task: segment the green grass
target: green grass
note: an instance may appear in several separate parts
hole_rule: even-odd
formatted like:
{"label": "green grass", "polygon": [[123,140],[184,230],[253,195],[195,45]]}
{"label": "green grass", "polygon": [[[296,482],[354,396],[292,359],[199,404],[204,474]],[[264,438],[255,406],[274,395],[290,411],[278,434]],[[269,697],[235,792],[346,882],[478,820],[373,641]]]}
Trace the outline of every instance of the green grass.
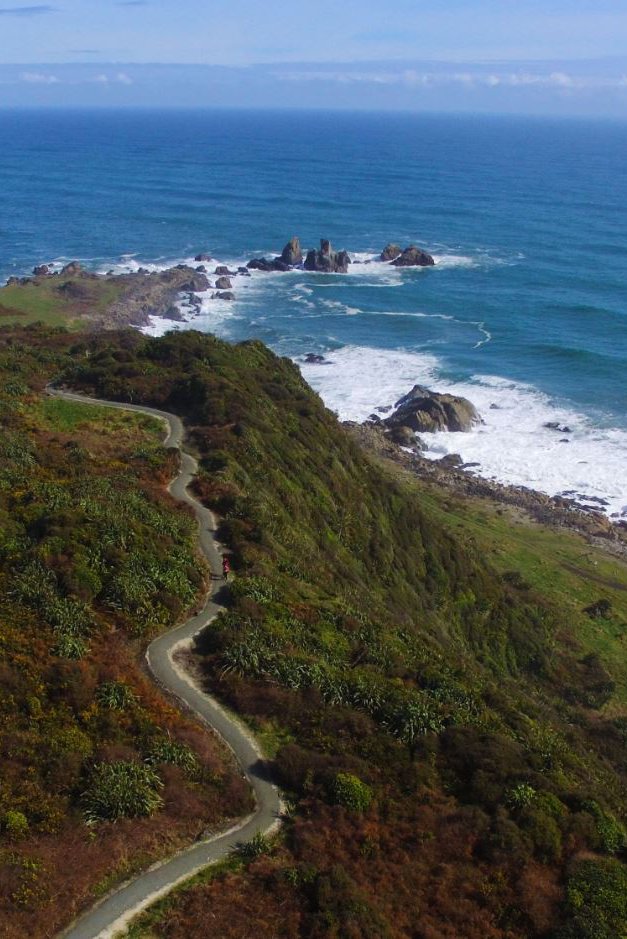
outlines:
{"label": "green grass", "polygon": [[[591,546],[579,534],[565,530],[554,530],[526,519],[513,510],[502,509],[483,501],[467,499],[457,501],[415,483],[424,508],[429,508],[434,518],[466,542],[472,541],[482,549],[499,572],[518,571],[523,579],[556,604],[566,615],[572,637],[581,645],[583,652],[598,652],[618,685],[610,708],[620,713],[627,704],[627,563],[597,545]],[[610,619],[592,619],[584,609],[600,598],[606,598],[612,602],[612,615]]]}
{"label": "green grass", "polygon": [[[13,285],[0,288],[0,326],[27,325],[36,321],[51,327],[64,326],[72,331],[86,328],[89,324],[87,317],[102,314],[118,298],[123,288],[113,280],[91,280],[50,278],[37,283],[30,283],[26,285]],[[81,297],[66,297],[59,289],[65,285],[75,283],[80,286],[83,292]]]}
{"label": "green grass", "polygon": [[81,403],[49,397],[39,399],[30,406],[30,412],[40,426],[53,431],[71,433],[77,430],[87,430],[96,431],[106,428],[108,433],[126,431],[131,432],[135,431],[152,434],[160,443],[164,435],[164,426],[161,420],[140,413],[120,410],[97,405],[88,405]]}

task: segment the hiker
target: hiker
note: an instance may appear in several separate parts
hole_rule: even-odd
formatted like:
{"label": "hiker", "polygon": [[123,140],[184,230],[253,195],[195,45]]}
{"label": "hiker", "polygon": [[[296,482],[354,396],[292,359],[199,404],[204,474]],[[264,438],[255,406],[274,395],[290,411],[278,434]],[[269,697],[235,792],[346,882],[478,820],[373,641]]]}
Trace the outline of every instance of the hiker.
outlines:
{"label": "hiker", "polygon": [[228,581],[228,576],[231,570],[230,562],[228,556],[224,555],[222,559],[223,578]]}

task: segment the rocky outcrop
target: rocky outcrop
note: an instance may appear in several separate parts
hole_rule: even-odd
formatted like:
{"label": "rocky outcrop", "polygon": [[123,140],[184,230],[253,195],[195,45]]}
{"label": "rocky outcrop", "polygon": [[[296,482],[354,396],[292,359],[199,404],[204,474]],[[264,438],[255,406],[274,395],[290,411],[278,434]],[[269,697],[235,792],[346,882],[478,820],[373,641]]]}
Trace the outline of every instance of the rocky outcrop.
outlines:
{"label": "rocky outcrop", "polygon": [[236,276],[237,272],[235,271],[231,271],[228,266],[222,265],[218,265],[215,270],[215,274],[218,276],[225,276],[229,277]]}
{"label": "rocky outcrop", "polygon": [[279,259],[280,261],[289,266],[297,266],[303,263],[303,255],[298,237],[294,236],[290,240],[285,246]]}
{"label": "rocky outcrop", "polygon": [[114,328],[121,325],[132,325],[141,326],[149,324],[149,316],[164,316],[173,317],[173,311],[180,294],[186,292],[193,294],[210,290],[210,282],[204,274],[184,265],[180,265],[165,271],[148,275],[140,274],[123,275],[112,279],[122,288],[119,296],[103,316],[100,325],[106,328]]}
{"label": "rocky outcrop", "polygon": [[383,422],[388,429],[393,430],[404,426],[415,432],[435,432],[439,431],[466,432],[482,421],[472,402],[462,397],[434,392],[417,384],[411,391],[396,403],[394,413]]}
{"label": "rocky outcrop", "polygon": [[276,271],[284,271],[290,268],[281,261],[273,260],[269,260],[264,257],[260,258],[252,258],[247,264],[247,270],[256,270],[268,273]]}
{"label": "rocky outcrop", "polygon": [[434,258],[422,249],[418,248],[414,244],[403,250],[396,259],[392,261],[393,266],[400,267],[421,266],[419,267],[434,266],[435,262]]}
{"label": "rocky outcrop", "polygon": [[417,449],[424,449],[424,445],[417,436],[415,432],[409,426],[401,425],[390,428],[387,434],[392,441],[401,447]]}
{"label": "rocky outcrop", "polygon": [[312,250],[307,253],[304,266],[306,270],[324,273],[347,273],[348,267],[351,263],[349,255],[346,251],[335,252],[332,247],[330,241],[321,238],[320,250]]}
{"label": "rocky outcrop", "polygon": [[36,277],[41,277],[48,276],[51,272],[49,265],[45,264],[37,265],[33,270],[33,275]]}
{"label": "rocky outcrop", "polygon": [[218,290],[229,290],[233,287],[230,278],[227,276],[220,276],[215,283],[215,288]]}
{"label": "rocky outcrop", "polygon": [[233,292],[229,291],[219,291],[211,295],[213,299],[218,299],[222,300],[231,301],[235,300],[235,296]]}
{"label": "rocky outcrop", "polygon": [[324,356],[320,354],[313,353],[309,353],[305,355],[305,363],[310,364],[328,364],[328,363]]}
{"label": "rocky outcrop", "polygon": [[77,261],[73,261],[66,265],[62,269],[59,275],[69,277],[76,276],[82,273],[83,271],[82,265]]}
{"label": "rocky outcrop", "polygon": [[389,243],[383,250],[380,256],[380,260],[386,262],[390,262],[396,260],[402,253],[402,249],[397,244]]}
{"label": "rocky outcrop", "polygon": [[209,262],[213,259],[209,253],[200,253],[195,256],[194,261],[198,263]]}

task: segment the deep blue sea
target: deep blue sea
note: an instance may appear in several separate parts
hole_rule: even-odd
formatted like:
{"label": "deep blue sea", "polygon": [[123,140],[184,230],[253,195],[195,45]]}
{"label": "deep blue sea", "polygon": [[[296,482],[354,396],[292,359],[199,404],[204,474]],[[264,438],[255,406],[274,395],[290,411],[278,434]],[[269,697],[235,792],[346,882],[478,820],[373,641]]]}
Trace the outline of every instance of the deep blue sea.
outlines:
{"label": "deep blue sea", "polygon": [[[204,298],[202,314],[188,324],[233,340],[254,336],[301,362],[307,352],[324,352],[331,364],[303,367],[304,375],[343,418],[366,418],[375,406],[388,405],[417,382],[467,395],[477,404],[486,423],[470,434],[440,434],[426,438],[433,458],[457,451],[484,476],[548,491],[606,500],[608,513],[627,513],[627,124],[504,118],[318,113],[188,111],[171,112],[0,112],[0,277],[28,272],[36,262],[79,259],[96,269],[133,269],[141,264],[162,267],[208,250],[218,262],[241,263],[256,255],[277,253],[294,233],[309,248],[326,236],[358,260],[348,275],[274,274],[234,280],[235,303]],[[435,269],[399,271],[374,259],[388,241],[419,244],[435,254]],[[556,432],[543,426],[550,420],[570,429]]]}

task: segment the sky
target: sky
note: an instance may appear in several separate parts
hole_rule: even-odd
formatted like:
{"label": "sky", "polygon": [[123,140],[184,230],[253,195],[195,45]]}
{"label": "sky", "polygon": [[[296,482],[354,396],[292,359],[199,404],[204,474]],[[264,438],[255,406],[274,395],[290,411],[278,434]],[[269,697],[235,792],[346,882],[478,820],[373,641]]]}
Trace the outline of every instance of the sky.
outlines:
{"label": "sky", "polygon": [[627,117],[627,0],[432,0],[425,4],[412,0],[394,0],[394,5],[375,0],[322,0],[299,4],[268,0],[79,0],[61,0],[40,4],[0,0],[0,106],[158,106],[319,107],[590,115]]}

